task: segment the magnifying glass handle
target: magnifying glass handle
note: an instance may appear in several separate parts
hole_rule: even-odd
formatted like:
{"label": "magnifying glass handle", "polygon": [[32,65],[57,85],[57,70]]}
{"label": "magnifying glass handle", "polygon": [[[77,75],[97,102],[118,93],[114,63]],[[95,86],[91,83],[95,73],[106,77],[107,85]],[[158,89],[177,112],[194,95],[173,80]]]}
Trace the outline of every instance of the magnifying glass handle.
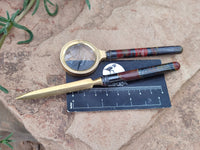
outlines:
{"label": "magnifying glass handle", "polygon": [[154,66],[145,68],[132,70],[119,73],[111,75],[104,76],[102,77],[102,81],[104,86],[110,85],[110,84],[122,81],[131,81],[140,79],[154,76],[163,74],[163,73],[171,71],[178,70],[180,68],[180,64],[177,62],[171,62],[166,64]]}
{"label": "magnifying glass handle", "polygon": [[106,57],[107,55],[106,59],[113,59],[124,58],[139,57],[152,56],[168,54],[174,54],[181,53],[183,50],[184,49],[180,46],[167,46],[163,47],[159,47],[143,48],[130,49],[124,50],[110,50],[106,52]]}

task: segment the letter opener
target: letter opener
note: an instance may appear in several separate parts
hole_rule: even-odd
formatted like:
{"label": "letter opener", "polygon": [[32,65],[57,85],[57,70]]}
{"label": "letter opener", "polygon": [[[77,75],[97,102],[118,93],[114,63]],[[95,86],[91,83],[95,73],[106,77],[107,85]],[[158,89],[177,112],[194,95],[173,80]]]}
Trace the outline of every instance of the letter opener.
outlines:
{"label": "letter opener", "polygon": [[21,96],[20,96],[15,99],[33,99],[51,96],[56,95],[64,94],[87,89],[93,88],[93,86],[108,86],[111,84],[119,82],[123,82],[132,81],[140,79],[154,76],[162,74],[166,72],[171,71],[177,70],[180,68],[180,64],[177,62],[170,62],[172,63],[168,63],[160,65],[144,68],[127,71],[110,75],[103,76],[94,80],[93,80],[90,78],[77,81],[60,85],[42,89],[30,92]]}

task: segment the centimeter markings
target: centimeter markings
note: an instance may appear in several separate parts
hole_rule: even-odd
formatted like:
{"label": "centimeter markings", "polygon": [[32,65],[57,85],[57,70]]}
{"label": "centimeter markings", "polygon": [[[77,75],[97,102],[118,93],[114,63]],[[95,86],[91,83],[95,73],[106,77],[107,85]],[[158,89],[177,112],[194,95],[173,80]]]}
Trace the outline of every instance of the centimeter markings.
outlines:
{"label": "centimeter markings", "polygon": [[91,95],[96,96],[99,94],[103,95],[102,94],[102,92],[105,93],[105,96],[109,96],[109,92],[116,92],[117,97],[118,96],[121,94],[118,92],[123,91],[127,91],[127,94],[129,97],[130,103],[130,105],[120,105],[116,102],[115,106],[104,106],[104,99],[102,98],[100,99],[101,103],[101,106],[89,106],[89,104],[88,103],[86,107],[75,107],[74,102],[75,104],[75,94],[73,93],[72,92],[71,96],[73,99],[70,103],[70,109],[77,109],[75,110],[82,109],[94,109],[111,108],[109,109],[121,108],[140,107],[157,106],[161,106],[161,98],[159,95],[157,98],[159,102],[157,103],[149,103],[147,102],[148,100],[151,101],[153,101],[149,98],[147,97],[146,96],[147,100],[146,102],[146,99],[143,104],[135,104],[133,103],[133,99],[134,98],[130,97],[132,94],[130,93],[137,91],[139,92],[139,95],[142,95],[142,92],[145,91],[149,91],[152,96],[154,90],[158,90],[162,93],[160,94],[164,94],[163,89],[162,91],[162,86],[158,85],[159,86],[144,86],[126,87],[121,87],[103,88],[95,88],[88,90],[79,91],[78,94],[82,94],[83,97],[89,94],[93,94]]}
{"label": "centimeter markings", "polygon": [[70,109],[93,109],[108,108],[130,108],[134,106],[135,107],[143,107],[147,106],[145,107],[152,106],[161,106],[161,102],[159,99],[159,103],[153,104],[147,104],[146,100],[145,103],[146,104],[134,105],[136,104],[128,105],[121,105],[121,106],[116,103],[116,106],[104,106],[102,101],[102,106],[89,106],[89,104],[87,104],[87,107],[75,107],[74,105],[74,101],[70,102]]}

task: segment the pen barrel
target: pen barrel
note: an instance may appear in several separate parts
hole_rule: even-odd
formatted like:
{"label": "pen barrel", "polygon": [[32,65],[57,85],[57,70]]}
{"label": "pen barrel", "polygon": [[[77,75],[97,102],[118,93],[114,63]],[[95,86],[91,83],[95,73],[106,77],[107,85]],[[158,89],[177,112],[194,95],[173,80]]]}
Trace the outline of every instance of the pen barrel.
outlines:
{"label": "pen barrel", "polygon": [[102,77],[103,85],[106,86],[116,82],[127,81],[131,81],[140,79],[154,76],[163,74],[164,73],[170,71],[178,70],[180,68],[180,64],[177,62],[171,62],[166,64],[154,66],[145,68],[132,70],[119,73],[111,75],[105,76]]}
{"label": "pen barrel", "polygon": [[124,58],[141,57],[152,56],[168,54],[177,54],[182,52],[183,50],[184,49],[180,46],[167,46],[163,47],[159,47],[143,48],[128,49],[124,50],[110,50],[106,52],[106,59],[112,59],[110,60],[115,59]]}

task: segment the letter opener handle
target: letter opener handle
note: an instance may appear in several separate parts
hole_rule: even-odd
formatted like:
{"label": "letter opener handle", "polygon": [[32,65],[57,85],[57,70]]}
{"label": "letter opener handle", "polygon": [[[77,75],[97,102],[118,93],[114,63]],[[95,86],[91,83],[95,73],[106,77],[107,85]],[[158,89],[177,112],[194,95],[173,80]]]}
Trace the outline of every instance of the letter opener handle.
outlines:
{"label": "letter opener handle", "polygon": [[104,76],[102,77],[103,85],[106,86],[107,86],[114,83],[124,81],[131,81],[140,79],[154,76],[162,74],[166,72],[177,70],[180,68],[180,64],[177,62],[173,62],[165,64],[150,67],[138,69],[127,71],[115,74]]}
{"label": "letter opener handle", "polygon": [[137,80],[142,78],[151,77],[153,76],[162,74],[169,71],[177,70],[180,68],[180,64],[177,62],[173,62],[171,63],[164,64],[162,65],[154,66],[146,68],[139,69],[128,71],[123,72],[111,75],[104,76],[97,79],[93,80],[90,78],[77,81],[64,84],[47,88],[42,89],[30,92],[24,95],[18,97],[15,99],[33,99],[51,96],[56,95],[64,94],[65,93],[69,93],[82,90],[93,88],[93,86],[98,85],[103,86],[107,86],[110,84],[117,82],[126,81],[130,81]]}

